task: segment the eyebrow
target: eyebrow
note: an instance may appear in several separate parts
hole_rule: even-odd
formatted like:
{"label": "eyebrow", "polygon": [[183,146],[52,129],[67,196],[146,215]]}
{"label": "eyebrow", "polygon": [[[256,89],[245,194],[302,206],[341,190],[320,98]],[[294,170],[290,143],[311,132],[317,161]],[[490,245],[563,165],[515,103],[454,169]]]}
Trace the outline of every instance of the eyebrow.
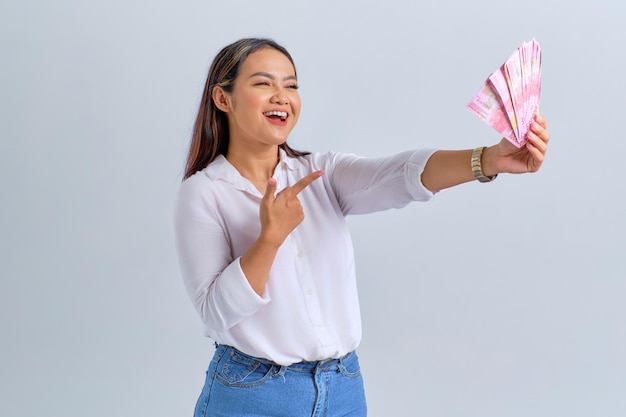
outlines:
{"label": "eyebrow", "polygon": [[[276,78],[275,76],[269,73],[265,72],[257,72],[252,74],[248,77],[251,78],[257,76],[261,76],[266,77],[273,80]],[[289,80],[297,80],[297,77],[294,75],[290,75],[283,78],[284,81]]]}

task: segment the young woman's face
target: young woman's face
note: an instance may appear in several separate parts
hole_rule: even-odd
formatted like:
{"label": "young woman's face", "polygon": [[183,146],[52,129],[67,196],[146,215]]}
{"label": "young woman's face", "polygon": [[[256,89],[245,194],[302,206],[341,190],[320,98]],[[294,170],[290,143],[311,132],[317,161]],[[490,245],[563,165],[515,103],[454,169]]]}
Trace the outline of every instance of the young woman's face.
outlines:
{"label": "young woman's face", "polygon": [[279,145],[285,142],[298,120],[301,104],[297,88],[297,81],[294,68],[289,59],[282,53],[272,48],[263,48],[249,55],[241,65],[231,93],[226,94],[228,103],[226,112],[228,116],[230,139],[231,144],[251,145],[255,148],[259,146]]}

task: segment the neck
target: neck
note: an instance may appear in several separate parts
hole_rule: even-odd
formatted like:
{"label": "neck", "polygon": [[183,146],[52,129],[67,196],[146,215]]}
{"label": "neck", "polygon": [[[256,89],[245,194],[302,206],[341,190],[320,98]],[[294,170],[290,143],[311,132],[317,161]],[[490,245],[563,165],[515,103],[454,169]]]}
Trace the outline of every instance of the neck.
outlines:
{"label": "neck", "polygon": [[242,176],[253,182],[261,181],[265,182],[272,176],[278,163],[278,146],[269,146],[265,149],[253,151],[241,149],[231,143],[225,158],[239,171]]}

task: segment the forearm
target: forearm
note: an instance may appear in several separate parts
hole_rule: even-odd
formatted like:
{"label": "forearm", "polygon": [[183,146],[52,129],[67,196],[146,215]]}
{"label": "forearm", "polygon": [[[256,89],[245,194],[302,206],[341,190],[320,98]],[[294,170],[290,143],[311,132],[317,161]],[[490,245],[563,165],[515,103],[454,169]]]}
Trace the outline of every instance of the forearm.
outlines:
{"label": "forearm", "polygon": [[287,237],[304,218],[304,213],[297,195],[324,173],[318,170],[311,173],[302,178],[293,185],[286,187],[276,194],[277,182],[272,177],[268,181],[266,191],[261,202],[260,211],[261,232],[258,238],[252,246],[240,260],[240,264],[243,272],[250,285],[257,294],[262,295],[265,289],[271,268],[279,248]]}
{"label": "forearm", "polygon": [[262,295],[265,289],[271,268],[277,253],[280,245],[271,244],[262,233],[261,235],[245,254],[241,257],[240,262],[241,268],[252,289],[258,294]]}
{"label": "forearm", "polygon": [[[437,192],[441,190],[475,180],[471,165],[472,149],[466,150],[443,150],[435,152],[429,159],[424,168],[421,178],[423,185],[432,192]],[[495,162],[495,147],[488,147],[484,149],[482,156],[482,168],[484,176],[491,176],[498,173]]]}

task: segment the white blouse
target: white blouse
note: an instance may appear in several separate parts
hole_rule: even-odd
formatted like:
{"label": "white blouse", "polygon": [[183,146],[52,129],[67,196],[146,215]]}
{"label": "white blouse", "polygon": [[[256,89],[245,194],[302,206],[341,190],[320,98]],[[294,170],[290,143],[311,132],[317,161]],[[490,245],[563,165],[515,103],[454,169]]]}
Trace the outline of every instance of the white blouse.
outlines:
{"label": "white blouse", "polygon": [[278,191],[316,170],[324,170],[324,174],[298,195],[306,218],[295,228],[279,249],[271,269],[264,293],[260,296],[252,289],[242,271],[239,261],[255,241],[260,233],[259,204],[263,195],[221,155],[204,169],[184,181],[179,191],[175,214],[176,241],[182,275],[187,291],[203,322],[205,335],[219,343],[232,346],[250,355],[265,358],[282,365],[340,357],[355,349],[361,340],[361,325],[352,242],[345,220],[347,214],[361,214],[402,207],[413,201],[427,201],[434,195],[421,184],[421,174],[434,149],[405,152],[386,158],[367,158],[341,153],[313,154],[298,158],[289,158],[281,149],[281,159],[273,175],[278,184]]}

